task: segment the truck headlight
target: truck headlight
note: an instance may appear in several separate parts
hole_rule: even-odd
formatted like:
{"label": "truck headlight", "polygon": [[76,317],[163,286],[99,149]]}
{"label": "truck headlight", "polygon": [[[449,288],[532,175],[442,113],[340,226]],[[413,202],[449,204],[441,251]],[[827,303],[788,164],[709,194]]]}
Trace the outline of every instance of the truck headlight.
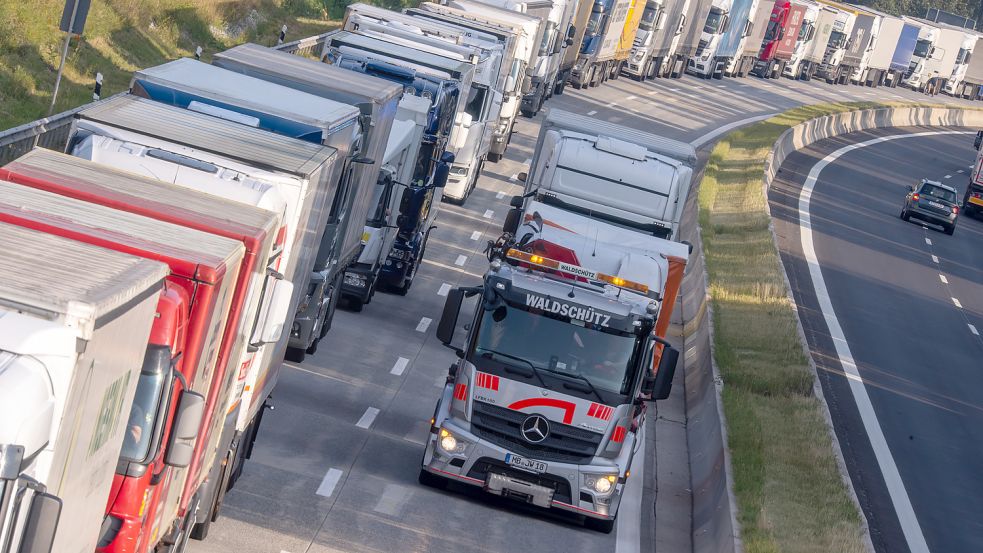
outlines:
{"label": "truck headlight", "polygon": [[600,495],[606,495],[612,491],[618,479],[618,475],[593,475],[589,474],[584,476],[584,486]]}
{"label": "truck headlight", "polygon": [[441,428],[439,434],[440,438],[439,442],[441,449],[450,454],[458,454],[463,453],[466,445],[467,445],[464,441],[460,441],[445,429]]}

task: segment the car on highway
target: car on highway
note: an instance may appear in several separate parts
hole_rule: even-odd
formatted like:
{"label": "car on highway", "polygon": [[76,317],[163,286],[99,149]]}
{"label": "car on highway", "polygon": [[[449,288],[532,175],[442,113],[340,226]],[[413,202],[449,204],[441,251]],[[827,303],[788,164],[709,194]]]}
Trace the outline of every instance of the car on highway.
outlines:
{"label": "car on highway", "polygon": [[910,187],[900,214],[901,219],[908,221],[912,217],[916,218],[928,223],[941,226],[946,234],[950,235],[954,232],[959,212],[957,193],[955,189],[939,182],[926,179],[922,179],[919,185]]}

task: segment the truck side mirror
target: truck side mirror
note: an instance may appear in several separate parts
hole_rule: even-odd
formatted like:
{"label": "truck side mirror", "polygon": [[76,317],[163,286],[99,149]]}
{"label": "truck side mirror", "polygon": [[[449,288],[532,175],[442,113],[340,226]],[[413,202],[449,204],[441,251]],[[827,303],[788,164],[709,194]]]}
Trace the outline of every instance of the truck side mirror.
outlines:
{"label": "truck side mirror", "polygon": [[454,154],[447,152],[443,152],[435,169],[433,178],[431,182],[434,188],[444,188],[448,179],[450,168],[455,160]]}
{"label": "truck side mirror", "polygon": [[[577,31],[575,25],[572,24],[568,26],[566,37],[572,41],[573,37],[575,36]],[[572,44],[572,42],[571,42],[567,44]]]}
{"label": "truck side mirror", "polygon": [[436,332],[437,337],[445,346],[450,347],[453,340],[459,314],[460,310],[465,294],[463,290],[459,289],[452,289],[448,294],[441,317]]}
{"label": "truck side mirror", "polygon": [[504,232],[514,234],[517,232],[522,212],[521,208],[511,208],[508,212],[502,228]]}
{"label": "truck side mirror", "polygon": [[21,543],[18,549],[18,553],[51,553],[62,507],[62,500],[56,496],[43,492],[36,492],[33,497],[27,514]]}
{"label": "truck side mirror", "polygon": [[642,393],[650,396],[650,400],[663,400],[668,398],[671,391],[672,382],[678,361],[679,353],[677,349],[664,345],[657,372],[654,377],[647,373],[641,387]]}
{"label": "truck side mirror", "polygon": [[188,466],[193,458],[195,444],[203,416],[205,405],[205,396],[195,392],[184,390],[181,394],[175,416],[171,439],[165,459],[165,464],[174,467],[182,468]]}
{"label": "truck side mirror", "polygon": [[983,145],[983,131],[978,131],[976,135],[976,137],[974,141],[974,147],[976,150],[980,150],[981,146],[982,143]]}
{"label": "truck side mirror", "polygon": [[290,312],[290,305],[294,290],[293,283],[282,278],[278,279],[270,279],[269,282],[272,287],[270,301],[266,310],[265,318],[261,322],[250,345],[258,346],[264,344],[275,343],[280,340]]}

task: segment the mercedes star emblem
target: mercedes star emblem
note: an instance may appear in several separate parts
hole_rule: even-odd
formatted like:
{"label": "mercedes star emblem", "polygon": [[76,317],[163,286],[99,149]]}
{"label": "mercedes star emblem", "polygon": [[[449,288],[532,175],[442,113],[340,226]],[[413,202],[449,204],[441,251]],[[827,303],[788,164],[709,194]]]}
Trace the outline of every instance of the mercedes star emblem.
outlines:
{"label": "mercedes star emblem", "polygon": [[531,415],[524,420],[521,425],[520,430],[526,441],[534,444],[539,443],[545,440],[549,434],[550,430],[548,419],[540,415]]}

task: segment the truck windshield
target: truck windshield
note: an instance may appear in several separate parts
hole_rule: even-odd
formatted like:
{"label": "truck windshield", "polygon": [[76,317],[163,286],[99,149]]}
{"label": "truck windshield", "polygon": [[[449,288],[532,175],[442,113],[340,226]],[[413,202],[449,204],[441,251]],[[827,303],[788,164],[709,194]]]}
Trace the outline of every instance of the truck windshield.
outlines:
{"label": "truck windshield", "polygon": [[[475,347],[475,358],[488,358],[507,365],[525,368],[531,365],[542,372],[573,378],[585,378],[595,389],[624,395],[629,392],[635,371],[630,370],[637,340],[633,335],[574,321],[570,321],[516,307],[499,306],[495,310],[483,312]],[[520,363],[519,359],[529,363]]]}
{"label": "truck windshield", "polygon": [[776,20],[771,20],[768,24],[764,37],[764,42],[770,42],[776,39],[778,35],[780,29],[780,25]]}
{"label": "truck windshield", "polygon": [[955,63],[959,65],[967,63],[970,56],[970,52],[965,48],[961,48],[958,52],[957,57]]}
{"label": "truck windshield", "polygon": [[838,31],[832,31],[830,35],[829,42],[829,47],[835,49],[843,48],[845,45],[847,37],[846,37],[845,33]]}
{"label": "truck windshield", "polygon": [[931,41],[924,39],[919,39],[916,43],[913,54],[914,56],[923,57],[921,58],[927,57],[931,47]]}
{"label": "truck windshield", "polygon": [[643,12],[638,29],[652,30],[658,17],[659,9],[659,5],[647,4]]}
{"label": "truck windshield", "polygon": [[813,28],[812,23],[808,22],[804,22],[800,28],[797,40],[801,42],[810,40],[811,38],[810,33]]}
{"label": "truck windshield", "polygon": [[722,31],[722,23],[724,19],[724,13],[714,8],[710,12],[707,17],[703,32],[709,34],[716,34]]}
{"label": "truck windshield", "polygon": [[129,417],[120,456],[124,460],[140,463],[147,462],[159,406],[165,380],[165,374],[158,372],[153,373],[142,373],[138,382],[136,391]]}
{"label": "truck windshield", "polygon": [[487,87],[476,85],[472,85],[470,89],[464,111],[473,118],[471,119],[476,122],[481,120],[483,113],[483,108],[488,91]]}

